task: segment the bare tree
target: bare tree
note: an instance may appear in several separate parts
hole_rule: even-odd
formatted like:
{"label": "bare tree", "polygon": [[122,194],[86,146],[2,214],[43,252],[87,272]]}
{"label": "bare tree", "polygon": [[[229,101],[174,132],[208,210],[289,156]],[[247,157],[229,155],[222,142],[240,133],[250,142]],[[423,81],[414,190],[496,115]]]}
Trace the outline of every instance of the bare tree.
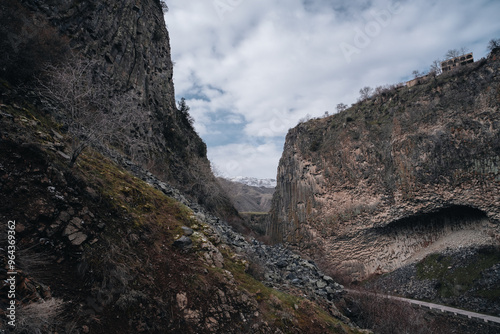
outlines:
{"label": "bare tree", "polygon": [[412,73],[412,75],[415,77],[413,78],[417,78],[423,75],[423,73],[417,70],[414,70]]}
{"label": "bare tree", "polygon": [[48,99],[55,110],[56,116],[60,118],[73,138],[71,146],[71,158],[68,166],[72,167],[82,152],[89,146],[93,146],[99,149],[106,149],[113,145],[122,149],[129,154],[140,147],[145,147],[141,143],[144,137],[140,132],[142,126],[149,118],[147,113],[133,97],[131,93],[113,94],[104,81],[102,74],[96,71],[97,62],[74,57],[69,61],[60,66],[50,66],[46,68],[44,80],[39,80],[39,95],[43,98]]}
{"label": "bare tree", "polygon": [[374,90],[374,96],[377,96],[382,94],[386,89],[384,86],[377,86]]}
{"label": "bare tree", "polygon": [[469,51],[470,50],[466,47],[461,47],[460,50],[456,49],[449,49],[445,55],[445,60],[461,56],[467,54]]}
{"label": "bare tree", "polygon": [[343,103],[339,103],[339,105],[338,103],[336,107],[337,111],[337,112],[341,112],[345,111],[348,107],[347,105]]}
{"label": "bare tree", "polygon": [[224,177],[224,173],[220,167],[214,163],[215,162],[210,161],[210,167],[213,175],[218,178],[222,178]]}
{"label": "bare tree", "polygon": [[459,50],[455,49],[450,49],[450,51],[449,49],[445,55],[445,59],[449,59],[457,57],[461,55]]}
{"label": "bare tree", "polygon": [[360,96],[359,101],[361,101],[370,98],[372,94],[373,90],[371,87],[366,86],[359,90]]}
{"label": "bare tree", "polygon": [[441,62],[441,60],[437,59],[435,60],[434,60],[430,67],[429,75],[430,74],[436,76],[442,73]]}
{"label": "bare tree", "polygon": [[491,39],[489,42],[487,47],[490,52],[494,50],[495,49],[500,48],[500,38],[498,39]]}
{"label": "bare tree", "polygon": [[470,52],[468,47],[466,47],[464,46],[460,48],[460,55],[464,55]]}

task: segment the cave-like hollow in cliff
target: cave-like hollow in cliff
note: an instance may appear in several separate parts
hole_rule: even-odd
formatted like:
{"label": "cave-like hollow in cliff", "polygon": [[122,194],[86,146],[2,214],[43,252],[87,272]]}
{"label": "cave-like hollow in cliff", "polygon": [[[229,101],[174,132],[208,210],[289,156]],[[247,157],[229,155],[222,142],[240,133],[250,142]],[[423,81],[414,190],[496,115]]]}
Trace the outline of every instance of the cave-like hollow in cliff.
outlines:
{"label": "cave-like hollow in cliff", "polygon": [[412,215],[392,222],[381,228],[379,232],[383,234],[389,234],[399,231],[397,230],[415,229],[415,228],[424,230],[435,229],[443,229],[447,226],[460,228],[462,224],[467,223],[472,224],[487,221],[488,217],[484,211],[469,206],[461,205],[451,205],[431,212]]}
{"label": "cave-like hollow in cliff", "polygon": [[456,249],[474,247],[481,247],[495,244],[495,226],[483,211],[469,206],[459,205],[450,205],[431,212],[416,214],[391,222],[384,226],[367,230],[361,240],[368,247],[359,253],[358,258],[353,260],[362,263],[359,275],[365,277],[371,274],[389,272],[407,264],[419,261],[429,254],[442,252],[448,249]]}

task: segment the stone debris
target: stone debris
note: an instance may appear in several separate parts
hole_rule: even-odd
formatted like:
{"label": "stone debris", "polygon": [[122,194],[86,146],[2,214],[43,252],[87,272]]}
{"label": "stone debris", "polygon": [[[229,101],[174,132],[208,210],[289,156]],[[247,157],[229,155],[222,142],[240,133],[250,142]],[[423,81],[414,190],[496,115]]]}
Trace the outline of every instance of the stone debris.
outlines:
{"label": "stone debris", "polygon": [[130,162],[127,162],[127,168],[147,183],[190,208],[194,212],[193,217],[199,223],[194,226],[203,233],[195,231],[191,234],[192,228],[182,227],[184,234],[173,245],[183,250],[192,249],[194,240],[201,240],[201,249],[204,253],[203,257],[209,265],[222,268],[224,258],[217,247],[220,243],[229,245],[236,254],[241,258],[254,263],[261,267],[264,273],[264,284],[270,287],[284,290],[292,288],[298,288],[311,298],[318,298],[331,304],[332,309],[336,309],[332,302],[344,294],[344,287],[336,282],[330,277],[323,274],[313,261],[305,259],[281,245],[266,245],[255,239],[248,240],[242,235],[234,231],[228,223],[209,213],[201,206],[186,199],[181,192]]}
{"label": "stone debris", "polygon": [[185,226],[183,226],[181,227],[184,232],[184,235],[187,236],[191,236],[193,233],[194,232],[193,229],[190,228]]}
{"label": "stone debris", "polygon": [[180,238],[174,241],[173,246],[178,248],[182,250],[186,250],[192,248],[193,244],[192,240],[188,237],[184,236],[181,236]]}

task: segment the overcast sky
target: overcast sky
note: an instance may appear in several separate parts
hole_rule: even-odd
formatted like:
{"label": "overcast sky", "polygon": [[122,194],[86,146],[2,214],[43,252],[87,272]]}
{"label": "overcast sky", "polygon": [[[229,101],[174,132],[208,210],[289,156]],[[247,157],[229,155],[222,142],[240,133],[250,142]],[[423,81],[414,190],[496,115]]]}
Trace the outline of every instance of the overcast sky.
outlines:
{"label": "overcast sky", "polygon": [[402,1],[380,0],[367,1],[325,0],[170,0],[165,18],[170,35],[176,95],[177,100],[184,96],[195,120],[195,129],[207,144],[209,158],[218,171],[227,177],[240,176],[274,178],[287,131],[308,115],[312,117],[335,113],[337,104],[344,103],[349,105],[357,100],[360,88],[367,86],[373,87],[401,82],[411,79],[413,70],[426,71],[434,60],[443,58],[448,50],[466,47],[473,52],[476,60],[487,55],[487,42],[493,38],[500,38],[500,0],[470,0],[441,1],[437,0]]}

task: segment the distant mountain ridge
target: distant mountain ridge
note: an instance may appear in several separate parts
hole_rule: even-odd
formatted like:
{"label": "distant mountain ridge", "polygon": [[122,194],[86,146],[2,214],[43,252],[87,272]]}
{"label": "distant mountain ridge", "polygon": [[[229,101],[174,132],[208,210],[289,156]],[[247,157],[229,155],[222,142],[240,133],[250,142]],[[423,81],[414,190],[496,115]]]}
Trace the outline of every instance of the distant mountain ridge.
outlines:
{"label": "distant mountain ridge", "polygon": [[250,186],[254,187],[275,188],[277,183],[276,184],[276,179],[261,179],[252,177],[248,177],[238,176],[237,177],[229,178],[224,178],[230,181],[244,184]]}
{"label": "distant mountain ridge", "polygon": [[218,178],[219,183],[228,195],[235,207],[240,212],[268,212],[271,207],[271,200],[275,189],[269,186],[271,180],[262,180],[250,178],[245,178],[241,177],[240,180],[244,179],[251,184],[259,184],[259,186],[254,186],[243,182],[233,181],[230,179]]}

